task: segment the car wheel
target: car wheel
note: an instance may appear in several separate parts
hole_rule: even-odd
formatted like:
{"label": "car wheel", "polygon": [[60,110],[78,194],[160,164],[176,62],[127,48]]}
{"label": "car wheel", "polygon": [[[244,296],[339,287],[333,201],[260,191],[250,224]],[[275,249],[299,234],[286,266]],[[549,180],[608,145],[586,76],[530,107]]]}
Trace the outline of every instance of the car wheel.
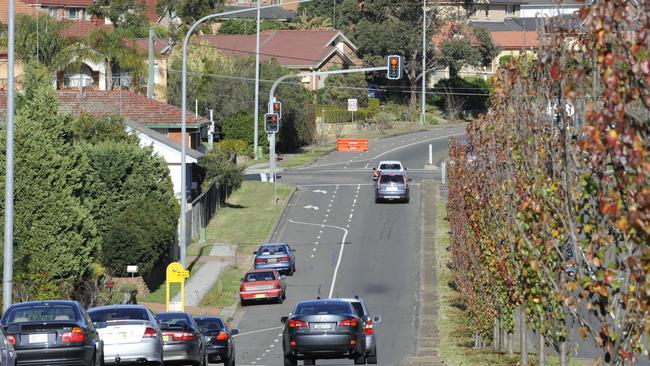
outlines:
{"label": "car wheel", "polygon": [[246,300],[242,299],[241,298],[240,303],[242,307],[246,307],[248,304]]}
{"label": "car wheel", "polygon": [[316,365],[316,363],[315,359],[305,359],[304,361],[304,365]]}
{"label": "car wheel", "polygon": [[282,304],[283,303],[285,298],[285,294],[283,293],[279,298],[278,296],[277,302],[278,304]]}
{"label": "car wheel", "polygon": [[284,355],[284,366],[297,366],[297,359],[292,355]]}
{"label": "car wheel", "polygon": [[366,356],[366,363],[369,364],[377,364],[377,355],[376,350]]}
{"label": "car wheel", "polygon": [[357,356],[354,360],[354,364],[357,365],[361,365],[366,363],[366,359],[365,354],[364,354]]}

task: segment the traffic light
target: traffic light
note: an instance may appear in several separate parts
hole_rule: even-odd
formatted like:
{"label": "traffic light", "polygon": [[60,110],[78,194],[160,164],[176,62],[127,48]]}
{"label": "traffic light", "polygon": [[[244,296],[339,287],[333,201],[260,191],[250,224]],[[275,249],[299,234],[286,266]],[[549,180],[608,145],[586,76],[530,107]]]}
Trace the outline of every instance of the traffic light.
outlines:
{"label": "traffic light", "polygon": [[265,114],[265,132],[268,133],[277,133],[279,128],[279,115],[275,113],[269,113]]}
{"label": "traffic light", "polygon": [[282,118],[282,103],[278,101],[274,101],[272,104],[272,113],[277,114],[279,120],[280,119]]}
{"label": "traffic light", "polygon": [[397,55],[388,56],[387,63],[388,70],[387,75],[388,80],[397,80],[401,79],[402,75],[402,61],[401,56]]}

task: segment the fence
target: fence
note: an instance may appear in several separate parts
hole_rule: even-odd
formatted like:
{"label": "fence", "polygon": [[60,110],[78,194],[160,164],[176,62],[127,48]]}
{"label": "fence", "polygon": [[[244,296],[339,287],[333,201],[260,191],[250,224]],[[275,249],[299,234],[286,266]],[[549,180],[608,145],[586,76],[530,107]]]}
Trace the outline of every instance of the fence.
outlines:
{"label": "fence", "polygon": [[204,230],[226,200],[227,196],[227,188],[225,184],[221,184],[213,183],[207,190],[190,203],[187,213],[187,243],[191,243],[198,239],[204,240]]}

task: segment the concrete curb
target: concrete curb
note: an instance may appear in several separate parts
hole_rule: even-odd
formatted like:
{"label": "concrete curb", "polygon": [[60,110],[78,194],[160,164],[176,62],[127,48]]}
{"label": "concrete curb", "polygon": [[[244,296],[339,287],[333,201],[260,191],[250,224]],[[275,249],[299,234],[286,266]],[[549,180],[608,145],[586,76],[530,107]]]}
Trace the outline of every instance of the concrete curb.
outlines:
{"label": "concrete curb", "polygon": [[406,358],[400,364],[404,366],[439,366],[444,364],[438,357],[436,349],[437,343],[437,311],[438,307],[436,289],[436,269],[435,246],[436,218],[438,199],[438,182],[429,180],[422,182],[421,187],[422,194],[421,213],[420,254],[419,288],[416,324],[417,336],[415,354]]}
{"label": "concrete curb", "polygon": [[280,215],[275,221],[273,229],[270,234],[266,241],[271,242],[276,235],[278,230],[279,230],[280,224],[286,213],[287,209],[290,205],[291,204],[296,192],[297,192],[297,187],[294,186],[292,191],[289,196],[286,202]]}

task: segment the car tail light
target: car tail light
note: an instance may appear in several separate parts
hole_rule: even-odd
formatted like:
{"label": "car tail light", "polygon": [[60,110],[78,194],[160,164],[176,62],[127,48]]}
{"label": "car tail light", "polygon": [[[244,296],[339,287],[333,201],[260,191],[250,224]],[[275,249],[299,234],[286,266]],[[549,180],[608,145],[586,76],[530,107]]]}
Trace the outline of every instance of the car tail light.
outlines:
{"label": "car tail light", "polygon": [[148,327],[147,327],[144,332],[143,336],[141,337],[146,338],[155,338],[157,337],[157,333],[155,329]]}
{"label": "car tail light", "polygon": [[222,331],[214,338],[218,341],[226,341],[230,338],[229,337],[228,333]]}
{"label": "car tail light", "polygon": [[281,289],[281,284],[278,282],[276,282],[274,286],[274,289]]}
{"label": "car tail light", "polygon": [[339,321],[338,326],[341,327],[356,327],[357,325],[357,320],[353,318],[354,319],[347,319]]}
{"label": "car tail light", "polygon": [[85,338],[85,334],[84,334],[82,329],[77,327],[75,327],[70,330],[70,331],[63,333],[62,338],[62,342],[65,343],[79,343],[84,342]]}
{"label": "car tail light", "polygon": [[267,261],[267,259],[263,258],[256,258],[255,261],[255,263],[266,263]]}
{"label": "car tail light", "polygon": [[169,336],[171,337],[172,341],[190,341],[194,340],[194,335],[193,333],[185,332],[165,332],[164,335]]}
{"label": "car tail light", "polygon": [[284,257],[279,257],[276,259],[280,262],[287,262],[291,259],[290,258],[289,256],[282,256]]}
{"label": "car tail light", "polygon": [[364,330],[366,335],[372,335],[374,331],[374,325],[372,321],[366,321],[364,325]]}
{"label": "car tail light", "polygon": [[16,343],[16,341],[14,335],[10,334],[7,334],[7,338],[11,344],[11,345],[15,345]]}
{"label": "car tail light", "polygon": [[289,327],[294,328],[307,328],[307,322],[299,320],[295,320],[291,319],[293,320],[289,320]]}

